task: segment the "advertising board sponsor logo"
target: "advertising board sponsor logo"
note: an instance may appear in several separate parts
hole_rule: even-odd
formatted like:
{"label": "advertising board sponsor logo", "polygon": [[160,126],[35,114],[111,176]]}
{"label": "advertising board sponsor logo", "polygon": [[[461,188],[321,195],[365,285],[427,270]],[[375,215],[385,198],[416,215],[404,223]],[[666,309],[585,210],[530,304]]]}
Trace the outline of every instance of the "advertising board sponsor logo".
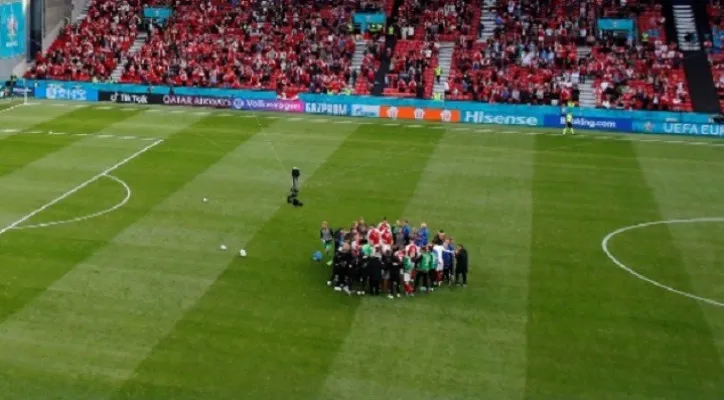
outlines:
{"label": "advertising board sponsor logo", "polygon": [[148,104],[160,104],[162,96],[155,94],[140,94],[136,93],[114,92],[99,92],[99,101],[107,101],[125,104],[139,104],[143,105]]}
{"label": "advertising board sponsor logo", "polygon": [[633,131],[654,134],[669,134],[695,136],[703,136],[724,137],[724,125],[712,124],[683,123],[677,122],[637,121],[633,125]]}
{"label": "advertising board sponsor logo", "polygon": [[304,103],[296,100],[277,100],[249,99],[235,98],[232,102],[232,108],[239,110],[248,110],[269,111],[286,112],[301,113],[305,111]]}
{"label": "advertising board sponsor logo", "polygon": [[27,95],[28,96],[33,96],[35,91],[31,88],[27,87],[13,87],[13,94],[16,96],[23,96]]}
{"label": "advertising board sponsor logo", "polygon": [[201,107],[224,108],[231,108],[233,104],[232,99],[227,97],[196,96],[178,95],[164,95],[161,102],[165,105],[173,105],[184,106]]}
{"label": "advertising board sponsor logo", "polygon": [[441,122],[460,122],[460,111],[458,110],[437,109],[433,108],[397,107],[380,106],[380,114],[382,118],[395,119],[400,119],[419,120]]}
{"label": "advertising board sponsor logo", "polygon": [[374,105],[365,105],[353,104],[351,111],[351,116],[360,117],[371,117],[376,118],[380,117],[380,106]]}
{"label": "advertising board sponsor logo", "polygon": [[322,114],[340,116],[346,116],[350,115],[350,104],[324,103],[304,102],[304,108],[306,113]]}
{"label": "advertising board sponsor logo", "polygon": [[[574,117],[572,123],[574,128],[589,129],[614,130],[617,131],[632,131],[632,119],[613,118],[595,117],[580,116],[578,117]],[[565,116],[559,115],[546,115],[544,118],[544,126],[555,127],[563,127],[565,124]]]}
{"label": "advertising board sponsor logo", "polygon": [[26,46],[26,39],[25,30],[26,14],[25,10],[26,6],[25,2],[19,1],[14,2],[6,2],[0,5],[0,58],[6,58],[15,57],[24,54]]}
{"label": "advertising board sponsor logo", "polygon": [[44,91],[43,96],[37,96],[53,100],[91,101],[98,101],[98,92],[94,90],[87,90],[80,85],[75,85],[68,87],[58,84],[48,84]]}
{"label": "advertising board sponsor logo", "polygon": [[502,115],[491,113],[487,113],[483,111],[465,111],[463,114],[462,122],[468,123],[481,124],[515,125],[535,126],[539,126],[539,121],[537,117],[533,116]]}

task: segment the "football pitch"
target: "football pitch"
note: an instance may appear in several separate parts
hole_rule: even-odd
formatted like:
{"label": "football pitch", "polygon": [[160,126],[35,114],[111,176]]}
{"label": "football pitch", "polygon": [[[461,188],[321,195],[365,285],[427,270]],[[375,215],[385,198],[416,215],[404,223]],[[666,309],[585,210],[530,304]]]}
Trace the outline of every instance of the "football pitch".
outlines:
{"label": "football pitch", "polygon": [[[724,400],[724,141],[590,132],[564,137],[558,131],[512,126],[430,124],[411,122],[181,108],[127,107],[101,104],[34,101],[33,105],[0,104],[0,394],[1,399],[332,399],[492,399]],[[369,221],[405,219],[447,231],[469,250],[470,286],[399,299],[346,296],[325,286],[330,267],[310,260],[319,243],[320,221],[344,228],[362,215]],[[292,166],[300,167],[302,209],[286,205]]]}

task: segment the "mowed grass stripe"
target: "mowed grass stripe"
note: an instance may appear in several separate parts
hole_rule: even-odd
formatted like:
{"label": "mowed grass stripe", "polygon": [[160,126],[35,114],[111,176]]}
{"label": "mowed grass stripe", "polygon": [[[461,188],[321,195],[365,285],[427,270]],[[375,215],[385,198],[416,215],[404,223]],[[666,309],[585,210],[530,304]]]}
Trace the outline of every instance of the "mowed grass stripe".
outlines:
{"label": "mowed grass stripe", "polygon": [[[674,219],[724,217],[724,206],[721,200],[724,193],[724,179],[719,172],[724,165],[722,149],[702,148],[671,149],[637,145],[636,149],[647,183],[651,188],[663,218]],[[687,224],[663,225],[628,232],[615,239],[615,243],[621,242],[637,242],[642,246],[659,246],[655,241],[661,229],[669,231],[682,257],[690,282],[690,293],[724,303],[724,271],[722,267],[724,260],[724,222],[698,222]],[[698,303],[709,326],[718,353],[720,364],[724,365],[724,308],[702,303]],[[650,259],[630,263],[630,267],[662,283],[680,289],[680,283],[671,280],[667,273],[662,274],[661,266],[669,264],[668,260],[662,259],[656,255]],[[710,382],[714,387],[710,388],[713,398],[724,398],[724,373],[718,379]],[[625,260],[630,253],[620,252],[615,255]],[[678,296],[674,294],[661,292],[663,296]],[[682,301],[695,301],[682,298]]]}
{"label": "mowed grass stripe", "polygon": [[[531,270],[529,289],[527,398],[646,399],[692,398],[703,399],[717,398],[713,386],[723,375],[708,326],[697,304],[643,283],[613,265],[601,252],[600,241],[609,231],[638,222],[662,219],[656,200],[648,187],[632,143],[618,142],[585,143],[566,137],[538,137],[533,191],[534,203]],[[688,276],[669,231],[659,231],[654,248],[642,248],[630,242],[634,261],[643,262],[655,253],[665,253],[669,264],[665,266],[668,275],[689,289]]]}
{"label": "mowed grass stripe", "polygon": [[[19,133],[4,139],[0,148],[0,177],[11,173],[31,163],[82,139],[84,137],[68,135],[59,136],[47,135],[42,136]],[[82,108],[74,110],[52,119],[27,127],[28,131],[75,133],[96,133],[113,124],[133,116],[138,111],[130,112],[122,112],[117,110],[100,111]],[[44,109],[37,107],[38,112],[41,116]]]}
{"label": "mowed grass stripe", "polygon": [[[343,143],[311,177],[303,175],[301,197],[306,206],[297,209],[284,205],[247,245],[249,257],[235,260],[167,338],[159,344],[116,398],[211,398],[220,399],[317,398],[334,358],[349,330],[359,299],[334,292],[324,285],[331,271],[326,265],[310,262],[311,251],[319,248],[318,229],[322,220],[345,226],[362,215],[374,220],[381,218],[380,212],[389,216],[401,214],[441,134],[409,129],[388,130],[378,127],[361,126]],[[286,121],[290,130],[299,127],[334,136],[342,127]],[[399,168],[394,167],[401,156],[407,162]],[[289,147],[283,159],[293,155],[295,150]],[[278,194],[285,196],[286,188]]]}
{"label": "mowed grass stripe", "polygon": [[525,389],[525,352],[532,189],[532,171],[534,139],[528,136],[508,137],[489,135],[460,134],[448,131],[434,151],[402,216],[418,225],[425,221],[433,231],[443,229],[468,249],[471,262],[470,285],[467,289],[441,287],[434,293],[401,300],[365,299],[358,309],[351,332],[348,336],[326,382],[325,399],[371,399],[380,398],[409,399],[522,399]]}
{"label": "mowed grass stripe", "polygon": [[[124,309],[122,301],[134,295],[133,288],[125,289],[122,278],[114,281],[115,286],[107,287],[111,301],[101,302],[90,295],[95,295],[92,278],[94,274],[100,274],[106,264],[92,265],[81,271],[77,265],[103,249],[120,233],[153,211],[155,207],[251,137],[259,129],[258,125],[237,128],[239,135],[209,138],[217,144],[198,140],[194,130],[213,125],[231,129],[233,122],[211,116],[190,126],[179,125],[179,132],[154,149],[117,170],[115,175],[127,182],[135,194],[126,206],[114,213],[88,222],[34,230],[11,231],[0,237],[3,292],[4,298],[0,307],[0,314],[5,321],[0,326],[0,391],[12,398],[41,398],[51,392],[58,398],[95,398],[108,392],[131,372],[134,365],[124,364],[128,350],[121,348],[95,347],[94,343],[102,344],[105,337],[115,332],[101,330],[109,319],[118,323],[123,312],[134,314],[141,310]],[[87,192],[79,192],[77,196],[89,196],[87,210],[94,211],[111,200],[96,198],[107,193],[102,187],[93,187]],[[149,332],[147,324],[125,326],[142,337]],[[145,283],[153,285],[155,279],[150,275]],[[79,209],[76,202],[69,202],[67,206]],[[163,297],[146,301],[156,301],[163,305]],[[78,277],[85,277],[86,281],[78,282]]]}

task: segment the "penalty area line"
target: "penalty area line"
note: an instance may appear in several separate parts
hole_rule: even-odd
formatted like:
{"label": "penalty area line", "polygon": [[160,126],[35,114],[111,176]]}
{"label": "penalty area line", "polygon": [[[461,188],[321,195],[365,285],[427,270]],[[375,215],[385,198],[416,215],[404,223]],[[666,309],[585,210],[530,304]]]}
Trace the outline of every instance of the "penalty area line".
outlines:
{"label": "penalty area line", "polygon": [[148,145],[98,174],[71,189],[42,206],[24,216],[12,223],[0,229],[0,235],[1,235],[17,227],[30,219],[36,215],[44,211],[101,178],[105,176],[158,145],[163,142],[163,139],[159,139]]}

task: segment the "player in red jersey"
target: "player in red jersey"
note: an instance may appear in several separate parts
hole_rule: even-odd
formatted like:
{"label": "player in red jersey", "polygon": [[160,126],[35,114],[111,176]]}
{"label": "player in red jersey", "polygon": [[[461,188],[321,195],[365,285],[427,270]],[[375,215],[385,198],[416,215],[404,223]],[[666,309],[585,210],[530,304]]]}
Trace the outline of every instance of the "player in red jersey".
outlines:
{"label": "player in red jersey", "polygon": [[377,246],[381,244],[381,232],[376,228],[373,227],[368,230],[367,235],[367,239],[370,244],[376,247]]}
{"label": "player in red jersey", "polygon": [[390,229],[386,229],[381,231],[381,241],[383,252],[386,253],[387,251],[391,250],[394,240],[394,238]]}
{"label": "player in red jersey", "polygon": [[414,242],[410,241],[410,242],[405,248],[405,254],[413,260],[416,260],[420,253],[420,249]]}
{"label": "player in red jersey", "polygon": [[385,231],[391,231],[391,226],[385,217],[382,221],[378,224],[377,229],[384,232]]}

